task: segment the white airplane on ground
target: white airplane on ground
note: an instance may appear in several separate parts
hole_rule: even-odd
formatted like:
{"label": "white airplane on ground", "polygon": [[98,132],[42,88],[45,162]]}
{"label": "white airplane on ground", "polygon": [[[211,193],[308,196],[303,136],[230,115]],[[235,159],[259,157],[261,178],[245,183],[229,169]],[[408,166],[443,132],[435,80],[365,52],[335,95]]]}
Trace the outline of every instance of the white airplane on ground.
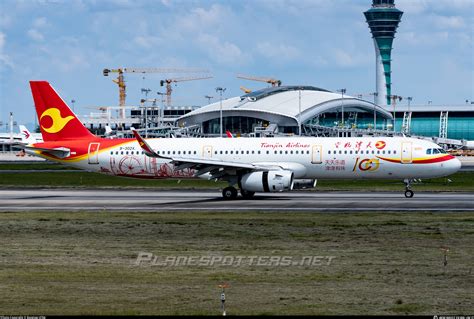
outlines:
{"label": "white airplane on ground", "polygon": [[460,161],[447,153],[439,146],[431,142],[412,138],[400,137],[323,138],[313,137],[245,138],[186,138],[176,139],[166,138],[144,139],[134,130],[135,139],[108,139],[95,136],[86,129],[47,81],[31,81],[30,83],[42,133],[45,142],[25,145],[26,152],[51,160],[88,170],[118,176],[141,178],[199,177],[207,179],[224,180],[230,184],[222,192],[224,199],[234,199],[238,196],[237,186],[244,198],[250,198],[257,192],[276,192],[293,190],[296,179],[314,187],[316,179],[395,179],[404,180],[406,186],[405,197],[413,197],[413,191],[409,188],[412,179],[446,176],[457,172],[461,166]]}
{"label": "white airplane on ground", "polygon": [[38,143],[43,142],[42,134],[38,133],[32,133],[23,125],[19,125],[19,127],[20,133],[11,133],[13,134],[5,133],[1,133],[0,136],[0,141],[8,142],[11,141],[16,144],[21,144],[19,143],[25,144]]}
{"label": "white airplane on ground", "polygon": [[21,142],[25,144],[39,143],[43,142],[43,138],[41,133],[32,133],[23,125],[19,125],[20,133],[22,137]]}

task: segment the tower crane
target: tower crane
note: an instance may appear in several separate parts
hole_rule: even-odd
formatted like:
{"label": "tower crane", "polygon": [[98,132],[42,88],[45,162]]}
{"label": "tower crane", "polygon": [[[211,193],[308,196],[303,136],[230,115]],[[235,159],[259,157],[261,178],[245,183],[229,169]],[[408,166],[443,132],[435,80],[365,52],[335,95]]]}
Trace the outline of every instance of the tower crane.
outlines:
{"label": "tower crane", "polygon": [[118,68],[116,69],[103,69],[103,75],[107,76],[111,73],[118,73],[117,79],[111,80],[118,85],[119,89],[119,104],[122,108],[120,114],[121,118],[125,118],[125,108],[124,108],[126,101],[126,86],[124,77],[124,73],[180,73],[207,73],[210,71],[196,68]]}
{"label": "tower crane", "polygon": [[172,89],[172,83],[195,80],[208,79],[212,78],[212,76],[197,76],[195,77],[185,77],[175,78],[165,79],[160,81],[160,86],[164,86],[166,83],[166,102],[167,106],[171,106],[171,94],[173,90]]}
{"label": "tower crane", "polygon": [[281,85],[281,80],[276,79],[267,77],[263,77],[251,76],[239,74],[235,77],[243,79],[256,81],[268,83],[272,85],[272,87],[282,86]]}

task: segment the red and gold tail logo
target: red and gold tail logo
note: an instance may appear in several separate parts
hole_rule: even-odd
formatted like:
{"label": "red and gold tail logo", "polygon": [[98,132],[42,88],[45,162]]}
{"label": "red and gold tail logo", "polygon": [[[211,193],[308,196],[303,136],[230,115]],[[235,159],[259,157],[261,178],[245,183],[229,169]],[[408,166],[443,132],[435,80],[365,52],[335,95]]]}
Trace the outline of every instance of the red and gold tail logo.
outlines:
{"label": "red and gold tail logo", "polygon": [[72,116],[68,116],[64,118],[62,117],[59,109],[55,108],[49,108],[41,114],[40,121],[45,117],[47,117],[51,118],[52,124],[48,127],[41,125],[42,129],[46,132],[52,134],[60,132],[67,124],[70,121],[75,118]]}
{"label": "red and gold tail logo", "polygon": [[386,142],[384,141],[378,141],[377,143],[376,141],[375,147],[378,149],[382,149],[386,146]]}

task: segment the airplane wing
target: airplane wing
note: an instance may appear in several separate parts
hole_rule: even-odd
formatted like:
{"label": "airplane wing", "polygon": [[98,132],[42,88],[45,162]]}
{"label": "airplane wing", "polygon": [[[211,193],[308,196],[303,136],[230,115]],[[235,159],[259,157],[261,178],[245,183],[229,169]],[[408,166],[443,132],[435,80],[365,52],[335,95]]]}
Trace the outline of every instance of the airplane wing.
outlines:
{"label": "airplane wing", "polygon": [[141,137],[137,131],[133,130],[136,139],[146,155],[150,157],[161,158],[170,160],[175,167],[175,170],[192,169],[198,170],[194,175],[198,176],[209,173],[211,179],[221,178],[227,175],[237,175],[237,171],[244,172],[253,171],[260,171],[281,170],[282,168],[276,165],[259,165],[247,163],[224,161],[218,159],[202,158],[172,157],[164,156],[156,153],[148,143]]}

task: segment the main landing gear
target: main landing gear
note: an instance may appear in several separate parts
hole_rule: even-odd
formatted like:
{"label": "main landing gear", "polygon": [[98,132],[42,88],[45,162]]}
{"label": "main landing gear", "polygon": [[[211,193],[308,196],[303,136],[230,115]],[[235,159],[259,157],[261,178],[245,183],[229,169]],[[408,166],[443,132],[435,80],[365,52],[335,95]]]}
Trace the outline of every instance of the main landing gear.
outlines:
{"label": "main landing gear", "polygon": [[222,195],[225,200],[234,200],[237,198],[238,194],[236,188],[230,186],[225,188],[224,188],[222,192]]}
{"label": "main landing gear", "polygon": [[405,179],[404,182],[406,186],[405,195],[406,198],[412,198],[414,194],[414,193],[411,189],[411,181],[409,179]]}
{"label": "main landing gear", "polygon": [[[231,186],[224,188],[222,192],[222,195],[225,200],[234,200],[237,198],[238,194],[238,193],[237,189]],[[255,192],[252,192],[241,189],[241,194],[244,199],[250,199],[254,197]]]}

